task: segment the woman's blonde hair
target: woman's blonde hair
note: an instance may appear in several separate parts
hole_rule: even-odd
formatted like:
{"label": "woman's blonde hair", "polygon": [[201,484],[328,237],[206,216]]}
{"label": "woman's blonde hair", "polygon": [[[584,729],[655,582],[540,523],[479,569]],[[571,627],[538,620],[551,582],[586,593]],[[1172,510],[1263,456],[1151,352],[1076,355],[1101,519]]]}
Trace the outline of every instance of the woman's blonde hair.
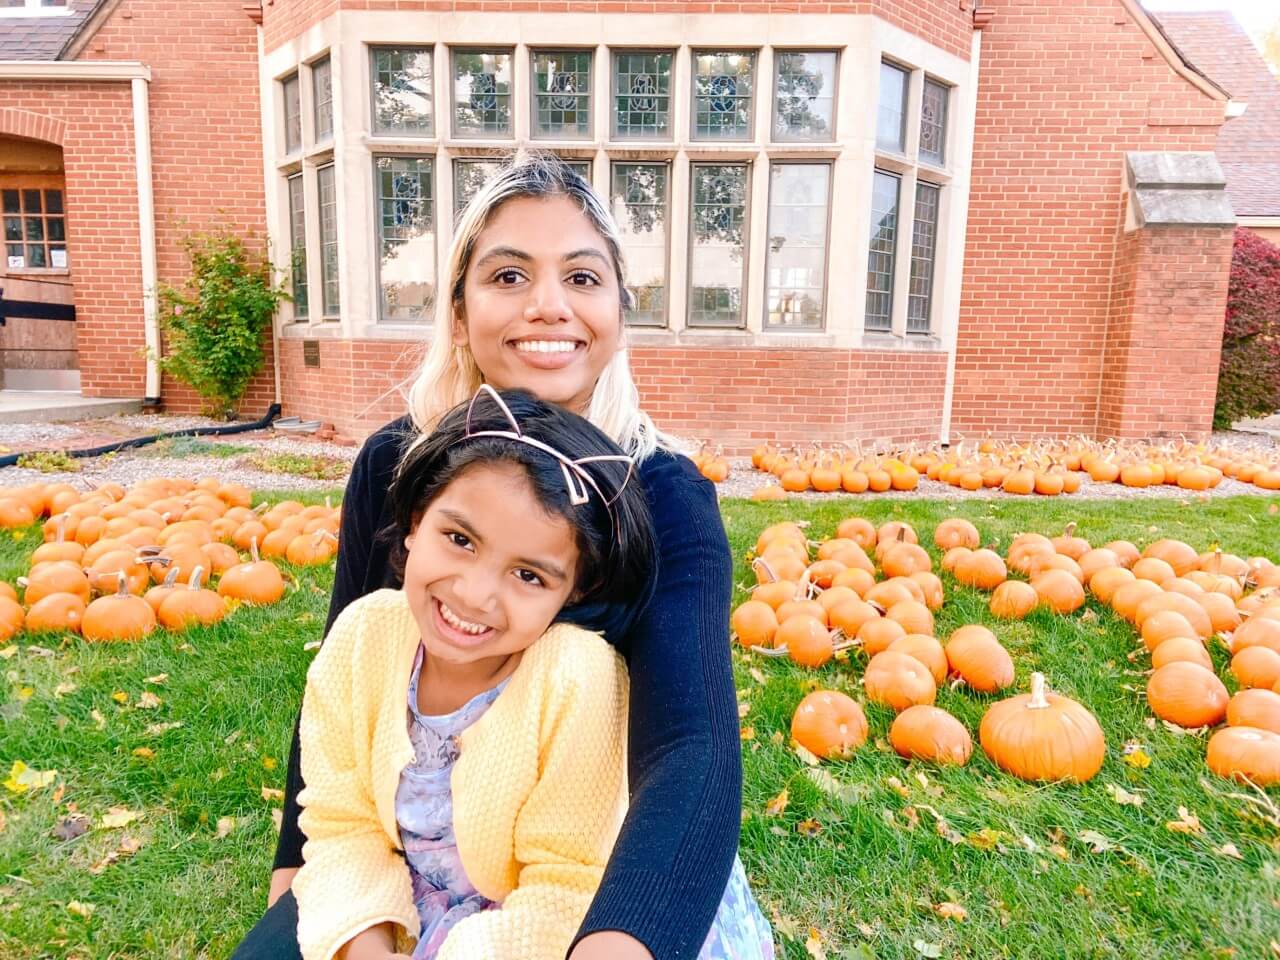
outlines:
{"label": "woman's blonde hair", "polygon": [[[468,203],[455,227],[449,252],[446,282],[437,285],[434,336],[408,392],[409,411],[418,431],[429,432],[446,412],[473,395],[484,379],[469,347],[453,343],[453,324],[462,313],[465,278],[479,235],[502,204],[515,199],[565,196],[576,203],[606,244],[616,275],[623,312],[633,305],[633,298],[625,285],[624,262],[618,229],[609,211],[587,183],[556,156],[531,152],[518,156],[493,176]],[[596,382],[586,416],[639,462],[659,448],[676,449],[676,442],[659,431],[640,407],[639,394],[632,377],[625,347],[614,354]]]}

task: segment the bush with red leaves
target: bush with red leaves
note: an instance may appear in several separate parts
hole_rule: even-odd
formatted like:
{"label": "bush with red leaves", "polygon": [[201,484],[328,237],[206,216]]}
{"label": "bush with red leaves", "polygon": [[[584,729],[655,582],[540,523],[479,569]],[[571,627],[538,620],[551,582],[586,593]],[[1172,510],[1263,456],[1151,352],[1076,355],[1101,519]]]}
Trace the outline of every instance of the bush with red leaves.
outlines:
{"label": "bush with red leaves", "polygon": [[1280,248],[1247,229],[1238,228],[1235,232],[1214,422],[1216,429],[1229,429],[1234,420],[1269,415],[1280,409]]}

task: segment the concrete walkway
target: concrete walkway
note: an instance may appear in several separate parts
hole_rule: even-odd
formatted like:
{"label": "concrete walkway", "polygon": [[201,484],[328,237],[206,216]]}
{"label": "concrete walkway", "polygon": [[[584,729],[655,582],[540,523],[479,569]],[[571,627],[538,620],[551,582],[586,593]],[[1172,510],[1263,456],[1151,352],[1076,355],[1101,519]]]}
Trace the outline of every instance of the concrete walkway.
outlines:
{"label": "concrete walkway", "polygon": [[1233,424],[1233,429],[1244,432],[1268,435],[1274,439],[1280,441],[1280,411],[1268,417],[1238,421]]}
{"label": "concrete walkway", "polygon": [[25,391],[0,389],[0,441],[4,435],[3,424],[84,420],[89,418],[108,417],[124,413],[139,413],[143,407],[140,399],[107,398],[85,398],[77,391]]}

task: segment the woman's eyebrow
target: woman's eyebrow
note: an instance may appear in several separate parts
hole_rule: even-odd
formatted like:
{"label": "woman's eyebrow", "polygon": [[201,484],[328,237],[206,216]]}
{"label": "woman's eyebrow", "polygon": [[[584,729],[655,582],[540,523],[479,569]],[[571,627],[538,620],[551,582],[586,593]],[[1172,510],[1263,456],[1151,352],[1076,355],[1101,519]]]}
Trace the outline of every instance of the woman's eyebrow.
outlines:
{"label": "woman's eyebrow", "polygon": [[523,262],[532,262],[534,258],[528,253],[513,247],[504,245],[492,248],[476,261],[476,269],[492,260],[505,259],[513,259]]}
{"label": "woman's eyebrow", "polygon": [[610,264],[608,257],[596,248],[582,248],[566,254],[562,257],[562,261],[566,262],[581,258],[591,258],[598,259],[607,266]]}

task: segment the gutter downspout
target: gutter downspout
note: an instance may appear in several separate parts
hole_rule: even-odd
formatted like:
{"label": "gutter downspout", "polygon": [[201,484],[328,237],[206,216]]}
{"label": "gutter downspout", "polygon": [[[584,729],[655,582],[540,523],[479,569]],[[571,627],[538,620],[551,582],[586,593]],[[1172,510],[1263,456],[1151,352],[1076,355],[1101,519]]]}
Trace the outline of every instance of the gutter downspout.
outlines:
{"label": "gutter downspout", "polygon": [[149,124],[149,99],[148,80],[136,77],[131,80],[134,129],[141,268],[143,291],[144,330],[147,358],[144,405],[157,407],[160,403],[161,381],[158,359],[161,354],[161,342],[157,306],[157,288],[158,280],[151,147]]}
{"label": "gutter downspout", "polygon": [[[275,174],[270,136],[265,119],[271,115],[272,102],[270,98],[274,88],[265,74],[265,50],[264,31],[261,5],[250,11],[250,19],[255,21],[259,72],[259,100],[260,112],[259,131],[262,137],[263,150],[264,200],[267,213],[267,236],[270,244],[271,230],[277,205],[276,191],[278,178]],[[278,308],[272,317],[271,326],[274,402],[277,406],[282,403],[281,341]]]}
{"label": "gutter downspout", "polygon": [[[992,11],[979,9],[979,4],[975,3],[973,16],[974,26],[971,41],[971,68],[970,87],[972,95],[966,114],[965,121],[970,132],[970,160],[966,176],[964,209],[959,212],[961,245],[967,236],[967,224],[972,181],[973,158],[976,134],[976,117],[979,89],[980,55],[982,30],[992,17]],[[959,306],[957,306],[957,318],[948,343],[943,402],[939,440],[942,445],[949,445],[952,421],[959,324]],[[960,259],[961,265],[960,284],[963,288],[963,248]]]}

